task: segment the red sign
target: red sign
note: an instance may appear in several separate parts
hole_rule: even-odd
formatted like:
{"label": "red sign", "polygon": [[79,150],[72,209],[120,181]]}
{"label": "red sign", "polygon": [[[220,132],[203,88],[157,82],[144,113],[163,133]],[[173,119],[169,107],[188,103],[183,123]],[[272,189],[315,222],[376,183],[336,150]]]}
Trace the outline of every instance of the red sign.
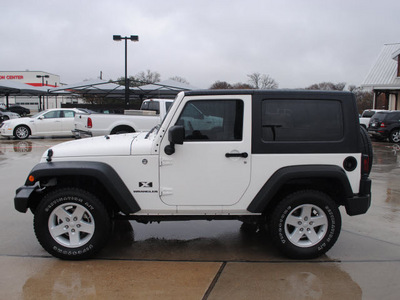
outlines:
{"label": "red sign", "polygon": [[24,76],[22,75],[11,75],[3,76],[5,75],[0,75],[0,80],[4,79],[11,80],[20,80],[24,79]]}

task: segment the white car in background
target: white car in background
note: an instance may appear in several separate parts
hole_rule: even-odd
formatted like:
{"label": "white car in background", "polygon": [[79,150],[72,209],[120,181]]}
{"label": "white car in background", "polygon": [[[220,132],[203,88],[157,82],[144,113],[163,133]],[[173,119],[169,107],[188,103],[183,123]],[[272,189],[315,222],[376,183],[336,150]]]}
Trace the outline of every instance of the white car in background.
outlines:
{"label": "white car in background", "polygon": [[64,109],[49,109],[38,113],[32,116],[4,121],[0,126],[0,134],[5,137],[14,137],[21,140],[28,138],[30,136],[72,136],[72,130],[74,127],[74,117],[76,112],[81,112],[81,110],[74,108]]}
{"label": "white car in background", "polygon": [[20,115],[16,113],[9,111],[6,110],[2,108],[0,108],[0,115],[2,120],[5,121],[11,119],[21,118],[20,117]]}

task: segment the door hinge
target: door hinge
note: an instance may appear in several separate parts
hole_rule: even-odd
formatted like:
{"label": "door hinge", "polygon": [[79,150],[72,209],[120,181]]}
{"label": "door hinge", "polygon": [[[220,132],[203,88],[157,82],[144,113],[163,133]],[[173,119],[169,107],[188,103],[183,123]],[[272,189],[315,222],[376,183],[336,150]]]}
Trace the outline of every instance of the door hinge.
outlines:
{"label": "door hinge", "polygon": [[160,166],[172,165],[173,164],[172,162],[172,158],[165,157],[161,156],[160,159]]}
{"label": "door hinge", "polygon": [[160,191],[160,196],[165,196],[174,194],[173,193],[173,189],[171,188],[161,188]]}

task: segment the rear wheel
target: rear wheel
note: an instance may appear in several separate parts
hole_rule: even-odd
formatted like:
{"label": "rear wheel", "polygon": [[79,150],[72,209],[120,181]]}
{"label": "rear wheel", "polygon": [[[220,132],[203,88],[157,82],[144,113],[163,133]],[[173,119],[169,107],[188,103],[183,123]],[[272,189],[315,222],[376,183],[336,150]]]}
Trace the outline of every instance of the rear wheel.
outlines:
{"label": "rear wheel", "polygon": [[285,197],[275,208],[271,216],[270,221],[269,228],[272,239],[279,249],[288,257],[301,259],[314,258],[323,254],[329,250],[335,243],[340,233],[341,225],[341,216],[336,204],[327,194],[314,190],[305,190],[296,192]]}
{"label": "rear wheel", "polygon": [[36,236],[43,248],[53,256],[63,259],[76,260],[89,258],[102,249],[109,237],[111,229],[111,225],[110,218],[105,207],[97,197],[92,194],[80,189],[70,188],[63,188],[51,192],[44,197],[35,211],[34,224],[34,228]]}
{"label": "rear wheel", "polygon": [[395,129],[390,132],[389,137],[390,142],[395,143],[399,143],[400,141],[400,129]]}

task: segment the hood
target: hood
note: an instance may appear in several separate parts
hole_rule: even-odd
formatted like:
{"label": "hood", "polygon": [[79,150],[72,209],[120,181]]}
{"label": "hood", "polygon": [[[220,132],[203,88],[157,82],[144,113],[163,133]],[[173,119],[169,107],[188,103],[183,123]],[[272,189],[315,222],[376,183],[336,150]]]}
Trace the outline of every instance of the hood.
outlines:
{"label": "hood", "polygon": [[[110,156],[123,156],[143,154],[149,154],[152,145],[152,141],[144,138],[146,134],[144,133],[128,133],[130,134],[111,135],[91,138],[87,138],[61,143],[50,148],[53,152],[52,159],[77,157]],[[42,157],[42,160],[47,158],[48,150],[46,150]]]}

